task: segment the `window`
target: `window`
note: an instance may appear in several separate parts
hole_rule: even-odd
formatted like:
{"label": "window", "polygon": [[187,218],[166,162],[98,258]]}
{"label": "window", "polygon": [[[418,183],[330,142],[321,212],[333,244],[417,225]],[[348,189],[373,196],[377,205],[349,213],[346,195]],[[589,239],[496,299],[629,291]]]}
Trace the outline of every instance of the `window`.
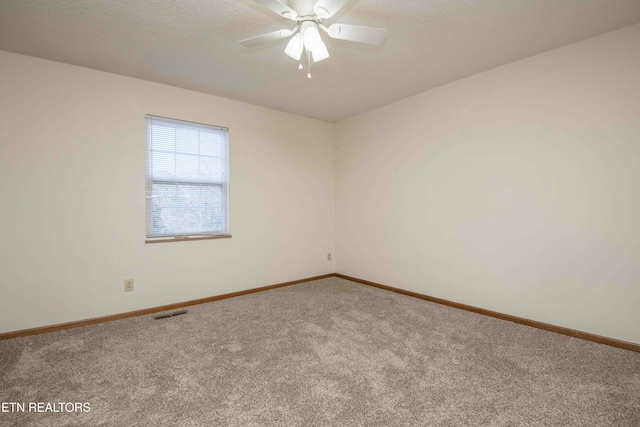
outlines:
{"label": "window", "polygon": [[228,204],[228,129],[220,127],[181,121],[146,115],[147,162],[146,185],[147,238],[168,238],[229,237]]}

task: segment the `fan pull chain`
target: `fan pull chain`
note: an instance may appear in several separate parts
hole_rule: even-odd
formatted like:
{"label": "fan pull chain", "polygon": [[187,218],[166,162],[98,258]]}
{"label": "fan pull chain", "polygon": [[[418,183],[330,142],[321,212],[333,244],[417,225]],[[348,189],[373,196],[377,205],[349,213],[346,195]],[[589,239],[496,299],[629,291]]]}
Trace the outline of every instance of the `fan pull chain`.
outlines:
{"label": "fan pull chain", "polygon": [[307,76],[308,79],[311,79],[312,76],[310,70],[311,72],[311,55],[309,51],[307,49],[306,54],[308,62],[308,71],[309,69]]}
{"label": "fan pull chain", "polygon": [[303,59],[303,54],[305,49],[304,46],[303,42],[301,40],[300,45],[300,54],[299,56],[300,60],[298,69],[301,70],[303,69],[303,63],[302,65]]}

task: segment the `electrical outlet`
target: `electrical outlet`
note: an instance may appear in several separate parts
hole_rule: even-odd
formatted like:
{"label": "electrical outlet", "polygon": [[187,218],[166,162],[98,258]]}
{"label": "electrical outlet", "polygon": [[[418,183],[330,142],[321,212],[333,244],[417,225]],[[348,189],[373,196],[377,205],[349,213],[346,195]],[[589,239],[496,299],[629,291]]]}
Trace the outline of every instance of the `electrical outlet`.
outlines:
{"label": "electrical outlet", "polygon": [[332,257],[332,254],[330,253],[328,253],[327,258],[328,261],[331,261]]}
{"label": "electrical outlet", "polygon": [[125,279],[124,282],[124,291],[126,292],[130,292],[134,291],[134,279],[130,278],[132,279]]}

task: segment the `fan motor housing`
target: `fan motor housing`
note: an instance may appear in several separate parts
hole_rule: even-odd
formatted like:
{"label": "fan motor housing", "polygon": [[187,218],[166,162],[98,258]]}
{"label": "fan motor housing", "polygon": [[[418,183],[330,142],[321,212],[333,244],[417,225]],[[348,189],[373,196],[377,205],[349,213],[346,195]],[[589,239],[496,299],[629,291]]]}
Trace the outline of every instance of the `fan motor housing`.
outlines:
{"label": "fan motor housing", "polygon": [[297,12],[299,16],[311,16],[315,15],[314,6],[317,0],[288,0],[289,7],[293,9]]}

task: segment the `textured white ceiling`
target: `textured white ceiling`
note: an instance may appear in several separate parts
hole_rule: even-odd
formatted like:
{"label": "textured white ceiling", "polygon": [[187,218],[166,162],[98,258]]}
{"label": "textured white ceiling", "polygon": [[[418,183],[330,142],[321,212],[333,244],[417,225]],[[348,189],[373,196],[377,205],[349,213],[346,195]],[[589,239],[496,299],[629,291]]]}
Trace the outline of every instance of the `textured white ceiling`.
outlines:
{"label": "textured white ceiling", "polygon": [[279,17],[252,0],[63,0],[0,0],[0,49],[157,82],[212,94],[324,120],[336,121],[461,78],[539,53],[640,22],[640,0],[351,0],[327,24],[336,22],[388,28],[387,40],[382,46],[376,47],[324,37],[331,57],[313,67],[314,78],[307,79],[294,60],[283,54],[286,39],[251,49],[239,46],[238,41],[282,28],[292,28],[291,21]]}

